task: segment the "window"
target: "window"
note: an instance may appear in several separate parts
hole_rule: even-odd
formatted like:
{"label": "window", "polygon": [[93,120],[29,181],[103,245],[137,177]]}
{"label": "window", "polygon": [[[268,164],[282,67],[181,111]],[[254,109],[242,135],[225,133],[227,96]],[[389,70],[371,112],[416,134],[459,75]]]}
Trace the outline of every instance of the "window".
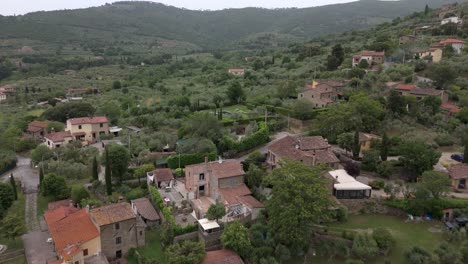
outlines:
{"label": "window", "polygon": [[138,232],[140,233],[140,236],[143,236],[143,231]]}
{"label": "window", "polygon": [[116,240],[116,244],[121,244],[121,237],[117,237]]}
{"label": "window", "polygon": [[205,176],[204,173],[201,173],[199,176],[199,180],[205,180]]}
{"label": "window", "polygon": [[117,223],[115,225],[115,230],[119,230],[120,229],[120,225],[121,224]]}
{"label": "window", "polygon": [[83,256],[88,256],[88,249],[84,249],[83,252]]}
{"label": "window", "polygon": [[79,125],[78,128],[79,129],[81,130],[82,129],[82,125]]}
{"label": "window", "polygon": [[122,256],[122,252],[123,251],[119,250],[117,251],[116,252],[116,258],[121,258]]}

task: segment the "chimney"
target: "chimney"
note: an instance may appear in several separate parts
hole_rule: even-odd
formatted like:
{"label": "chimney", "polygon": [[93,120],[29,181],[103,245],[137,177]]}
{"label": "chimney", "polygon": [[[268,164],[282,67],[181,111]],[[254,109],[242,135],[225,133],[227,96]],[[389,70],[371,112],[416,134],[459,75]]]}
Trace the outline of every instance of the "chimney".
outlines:
{"label": "chimney", "polygon": [[205,156],[205,163],[208,163],[208,156]]}
{"label": "chimney", "polygon": [[123,196],[119,196],[118,201],[118,203],[120,203],[124,202],[124,197]]}
{"label": "chimney", "polygon": [[222,164],[223,161],[221,156],[219,156],[218,163],[221,164]]}
{"label": "chimney", "polygon": [[90,207],[89,205],[86,205],[86,212],[89,213]]}

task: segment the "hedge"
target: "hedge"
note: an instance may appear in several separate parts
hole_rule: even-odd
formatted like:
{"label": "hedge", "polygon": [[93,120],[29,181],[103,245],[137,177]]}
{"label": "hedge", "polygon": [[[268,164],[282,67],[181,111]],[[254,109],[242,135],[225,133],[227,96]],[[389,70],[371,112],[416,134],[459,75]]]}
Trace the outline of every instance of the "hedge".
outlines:
{"label": "hedge", "polygon": [[438,199],[432,199],[426,200],[424,204],[419,203],[417,204],[407,199],[402,199],[388,200],[383,203],[388,206],[397,208],[411,214],[420,214],[420,211],[424,211],[424,213],[430,213],[436,218],[442,217],[442,210],[446,209],[451,208],[451,209],[464,208],[468,207],[468,200],[463,199],[449,198],[442,198]]}
{"label": "hedge", "polygon": [[229,150],[233,150],[237,152],[241,152],[246,151],[268,142],[270,138],[269,137],[269,130],[267,125],[263,122],[260,123],[260,128],[258,131],[251,135],[242,139],[241,141],[237,142],[228,137],[224,137],[223,140],[225,145]]}
{"label": "hedge", "polygon": [[175,237],[176,236],[196,231],[198,229],[198,225],[190,224],[184,227],[182,227],[176,224],[174,216],[173,216],[168,207],[164,206],[163,201],[163,199],[160,194],[156,187],[152,186],[149,187],[149,192],[154,206],[156,206],[158,210],[162,213],[166,221],[172,228],[174,232]]}
{"label": "hedge", "polygon": [[194,164],[202,163],[205,161],[205,157],[209,157],[207,158],[211,161],[213,161],[217,159],[217,153],[213,152],[206,154],[199,154],[201,153],[193,154],[178,154],[169,156],[167,159],[168,166],[172,169],[180,168],[179,167],[179,157],[180,159],[180,167],[183,168],[186,166]]}
{"label": "hedge", "polygon": [[17,160],[14,152],[6,151],[1,151],[0,154],[0,174],[2,174],[16,167]]}
{"label": "hedge", "polygon": [[[266,120],[264,116],[259,116],[261,117],[249,118],[248,118],[237,120],[222,121],[223,126],[231,126],[235,124],[233,123],[242,124],[247,124],[251,122],[252,121],[256,121],[258,122]],[[269,116],[267,120],[276,119],[278,118],[275,116]]]}

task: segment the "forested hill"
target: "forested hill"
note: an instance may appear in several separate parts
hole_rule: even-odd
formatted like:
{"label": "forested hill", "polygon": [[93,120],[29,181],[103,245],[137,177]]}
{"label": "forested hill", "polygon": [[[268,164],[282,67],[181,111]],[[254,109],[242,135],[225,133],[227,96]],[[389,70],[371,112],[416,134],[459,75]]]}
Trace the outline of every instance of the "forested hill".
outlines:
{"label": "forested hill", "polygon": [[410,0],[392,1],[362,0],[356,2],[318,7],[299,9],[295,8],[274,10],[257,8],[229,9],[218,11],[196,11],[177,8],[149,2],[119,2],[103,6],[84,9],[32,13],[22,16],[0,17],[0,38],[26,38],[57,43],[74,41],[79,42],[92,40],[107,41],[127,41],[133,38],[150,37],[155,37],[192,43],[204,48],[222,48],[252,36],[257,36],[261,33],[274,33],[278,38],[289,39],[308,39],[321,34],[340,32],[356,29],[361,29],[424,9],[427,3],[432,9],[456,0]]}

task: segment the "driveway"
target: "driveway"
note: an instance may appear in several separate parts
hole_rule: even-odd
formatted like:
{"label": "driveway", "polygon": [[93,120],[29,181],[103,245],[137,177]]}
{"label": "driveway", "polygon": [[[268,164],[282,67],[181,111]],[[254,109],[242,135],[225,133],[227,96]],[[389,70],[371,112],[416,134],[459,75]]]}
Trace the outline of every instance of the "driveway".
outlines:
{"label": "driveway", "polygon": [[440,171],[443,172],[448,172],[446,166],[448,166],[456,164],[460,164],[461,163],[452,159],[451,160],[451,155],[454,154],[460,154],[460,152],[442,152],[441,156],[437,164],[435,165],[434,166],[434,170]]}
{"label": "driveway", "polygon": [[42,264],[50,262],[48,261],[53,261],[57,259],[54,249],[52,244],[47,243],[47,239],[51,237],[48,231],[37,230],[37,231],[30,232],[22,236],[23,241],[24,245],[26,258],[29,264]]}

